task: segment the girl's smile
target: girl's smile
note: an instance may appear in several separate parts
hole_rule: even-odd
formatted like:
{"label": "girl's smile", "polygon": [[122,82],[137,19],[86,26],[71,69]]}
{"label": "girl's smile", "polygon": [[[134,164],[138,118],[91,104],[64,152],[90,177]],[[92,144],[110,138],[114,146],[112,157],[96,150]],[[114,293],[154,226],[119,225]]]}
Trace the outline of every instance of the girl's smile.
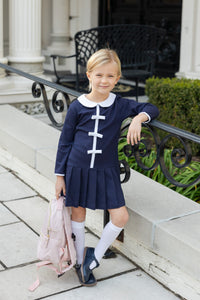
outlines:
{"label": "girl's smile", "polygon": [[91,86],[91,92],[87,95],[88,99],[93,100],[91,101],[99,102],[103,101],[107,98],[108,98],[110,92],[114,87],[118,81],[120,77],[118,74],[118,67],[116,63],[114,62],[109,62],[111,63],[104,64],[101,66],[97,67],[91,72],[87,72],[87,76],[90,82]]}

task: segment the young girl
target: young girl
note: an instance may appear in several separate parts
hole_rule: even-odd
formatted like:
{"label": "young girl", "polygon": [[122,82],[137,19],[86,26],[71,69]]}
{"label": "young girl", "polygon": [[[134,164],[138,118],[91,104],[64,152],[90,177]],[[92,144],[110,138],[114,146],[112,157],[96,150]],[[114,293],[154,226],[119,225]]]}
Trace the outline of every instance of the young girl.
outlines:
{"label": "young girl", "polygon": [[[133,119],[129,127],[127,138],[127,142],[133,145],[140,141],[141,127],[143,122],[148,122],[158,116],[158,109],[150,103],[138,103],[133,100],[121,98],[111,92],[121,76],[121,63],[115,51],[108,49],[101,49],[93,54],[88,61],[87,66],[87,75],[91,89],[91,93],[82,95],[71,104],[68,111],[60,138],[57,153],[55,172],[57,176],[56,187],[55,185],[57,200],[62,191],[66,198],[66,206],[72,207],[72,230],[76,237],[75,244],[77,255],[77,263],[76,272],[82,285],[91,286],[96,284],[96,280],[92,272],[93,269],[99,266],[100,261],[108,248],[114,241],[128,221],[128,215],[120,183],[120,176],[118,158],[118,140],[122,121],[126,118],[131,116]],[[110,222],[105,226],[100,240],[95,249],[90,247],[85,248],[85,229],[84,229],[86,213],[86,208],[108,210],[110,214]]]}

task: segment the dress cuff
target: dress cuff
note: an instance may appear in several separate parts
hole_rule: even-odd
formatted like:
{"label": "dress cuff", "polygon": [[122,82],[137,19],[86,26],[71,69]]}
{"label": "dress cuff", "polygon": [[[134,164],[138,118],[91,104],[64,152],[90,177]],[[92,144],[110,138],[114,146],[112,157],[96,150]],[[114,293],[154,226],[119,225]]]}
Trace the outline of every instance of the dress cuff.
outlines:
{"label": "dress cuff", "polygon": [[149,114],[145,112],[142,112],[138,114],[145,114],[148,118],[148,120],[142,123],[149,123],[151,120],[151,118]]}
{"label": "dress cuff", "polygon": [[56,176],[63,176],[64,178],[65,174],[63,174],[55,173]]}

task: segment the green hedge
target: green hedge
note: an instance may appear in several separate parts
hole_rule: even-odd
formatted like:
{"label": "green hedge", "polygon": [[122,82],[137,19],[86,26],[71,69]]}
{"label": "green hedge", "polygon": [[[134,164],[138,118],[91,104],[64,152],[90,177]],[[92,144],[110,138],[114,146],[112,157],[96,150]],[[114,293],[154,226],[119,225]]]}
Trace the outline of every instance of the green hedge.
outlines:
{"label": "green hedge", "polygon": [[[145,92],[148,97],[150,102],[158,107],[160,111],[160,115],[158,119],[163,122],[199,135],[200,135],[200,80],[183,79],[173,78],[157,78],[153,77],[146,80]],[[200,147],[196,145],[192,148],[194,149],[197,155],[198,151],[199,153]]]}
{"label": "green hedge", "polygon": [[156,78],[152,77],[154,78],[149,78],[146,82],[145,91],[149,98],[149,101],[154,104],[160,109],[160,113],[159,120],[164,122],[200,135],[200,80],[183,79],[171,78]]}

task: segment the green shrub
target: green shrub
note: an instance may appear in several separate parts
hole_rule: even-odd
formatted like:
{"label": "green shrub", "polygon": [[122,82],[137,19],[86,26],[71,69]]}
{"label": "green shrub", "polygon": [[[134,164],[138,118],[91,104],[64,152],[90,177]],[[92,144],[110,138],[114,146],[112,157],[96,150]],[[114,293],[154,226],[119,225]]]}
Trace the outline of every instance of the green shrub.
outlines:
{"label": "green shrub", "polygon": [[[158,120],[171,125],[188,131],[195,134],[200,135],[200,121],[199,123],[200,115],[200,80],[183,79],[173,78],[157,78],[153,77],[146,80],[145,92],[148,97],[150,102],[158,107],[160,111],[160,114]],[[195,152],[195,154],[200,153],[200,145],[195,144],[192,148]]]}

